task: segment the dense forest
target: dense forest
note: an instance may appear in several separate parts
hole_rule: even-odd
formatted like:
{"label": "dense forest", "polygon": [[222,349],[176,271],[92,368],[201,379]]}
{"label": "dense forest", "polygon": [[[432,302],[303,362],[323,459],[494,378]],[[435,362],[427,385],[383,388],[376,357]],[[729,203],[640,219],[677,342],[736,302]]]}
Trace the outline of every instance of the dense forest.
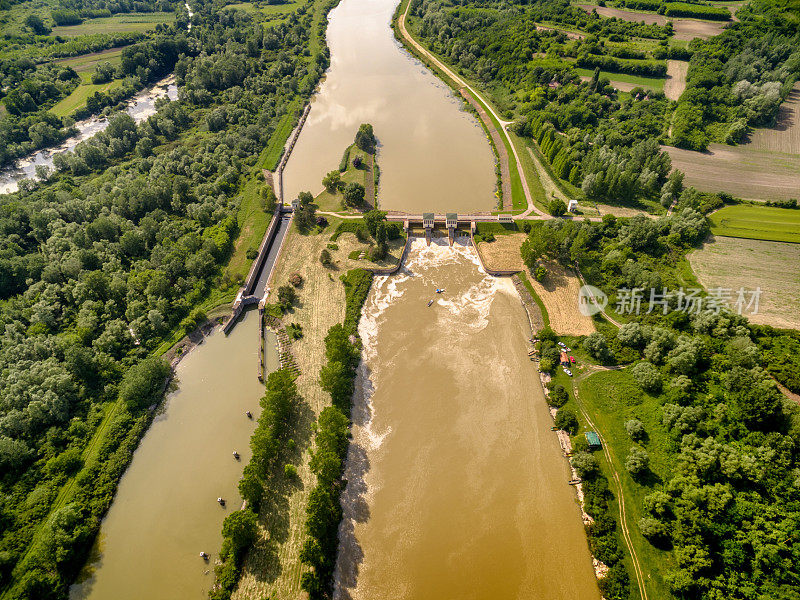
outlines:
{"label": "dense forest", "polygon": [[[796,346],[798,336],[750,325],[744,317],[720,307],[682,311],[674,294],[666,308],[639,315],[628,315],[620,328],[598,323],[598,331],[584,340],[583,349],[600,364],[631,365],[615,376],[617,385],[602,389],[608,404],[625,406],[625,413],[639,415],[624,422],[630,449],[624,463],[640,500],[638,530],[665,557],[659,566],[667,589],[677,598],[743,598],[797,599],[800,558],[800,478],[800,411],[779,392],[770,374],[787,384],[796,383],[800,370],[779,348]],[[568,266],[578,265],[587,280],[608,293],[613,307],[619,289],[635,287],[676,290],[684,284],[679,265],[686,251],[707,235],[708,223],[699,210],[698,195],[690,190],[683,192],[676,215],[655,220],[642,217],[620,220],[609,215],[597,223],[555,220],[535,223],[522,251],[526,263],[533,269],[543,260],[557,260]],[[573,457],[574,466],[589,484],[589,510],[606,522],[602,501],[609,493],[594,455],[583,449]],[[617,546],[593,545],[604,557],[619,561]],[[617,584],[606,597],[627,598],[627,593]],[[558,361],[542,366],[551,370]],[[626,582],[616,575],[612,583]]]}
{"label": "dense forest", "polygon": [[[115,116],[107,130],[83,143],[59,162],[59,172],[49,181],[0,198],[0,400],[0,583],[8,598],[60,598],[80,568],[121,475],[153,413],[146,409],[162,395],[168,369],[153,351],[177,329],[192,329],[201,318],[195,307],[213,290],[237,285],[220,275],[237,233],[235,217],[240,190],[279,122],[295,115],[328,64],[323,15],[334,3],[306,3],[284,19],[265,26],[245,11],[222,10],[219,1],[197,4],[198,20],[186,37],[149,41],[150,47],[126,53],[122,64],[134,71],[159,52],[175,58],[180,101],[160,100],[157,114],[137,125],[125,114]],[[65,503],[53,504],[67,481],[73,485]],[[93,439],[92,453],[84,452]]]}

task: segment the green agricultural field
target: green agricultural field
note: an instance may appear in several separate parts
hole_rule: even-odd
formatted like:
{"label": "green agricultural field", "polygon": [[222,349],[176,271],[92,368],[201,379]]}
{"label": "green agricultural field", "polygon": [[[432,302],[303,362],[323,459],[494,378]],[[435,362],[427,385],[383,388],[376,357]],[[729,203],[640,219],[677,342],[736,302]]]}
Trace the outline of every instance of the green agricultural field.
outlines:
{"label": "green agricultural field", "polygon": [[93,72],[98,64],[108,62],[114,66],[121,64],[121,55],[124,48],[112,48],[107,50],[81,55],[74,57],[53,61],[57,64],[72,67],[77,73]]}
{"label": "green agricultural field", "polygon": [[[622,91],[629,91],[635,87],[640,87],[656,91],[663,91],[665,79],[661,78],[644,77],[618,73],[613,73],[602,71],[599,76],[607,78],[611,81],[611,85]],[[593,69],[575,68],[575,72],[582,77],[592,77],[594,72]]]}
{"label": "green agricultural field", "polygon": [[54,27],[52,31],[53,35],[65,36],[70,37],[100,33],[110,34],[128,32],[144,32],[153,29],[159,24],[172,22],[175,18],[175,13],[158,12],[160,13],[130,14],[118,14],[111,17],[105,17],[87,20],[77,25]]}
{"label": "green agricultural field", "polygon": [[119,87],[123,84],[121,79],[116,79],[104,84],[91,84],[91,73],[87,72],[80,73],[81,83],[70,95],[64,98],[51,108],[50,111],[58,116],[62,117],[70,115],[76,110],[84,106],[88,98],[97,92],[105,92]]}
{"label": "green agricultural field", "polygon": [[713,235],[772,241],[800,243],[800,210],[777,208],[753,205],[737,205],[723,208],[710,216],[711,230]]}

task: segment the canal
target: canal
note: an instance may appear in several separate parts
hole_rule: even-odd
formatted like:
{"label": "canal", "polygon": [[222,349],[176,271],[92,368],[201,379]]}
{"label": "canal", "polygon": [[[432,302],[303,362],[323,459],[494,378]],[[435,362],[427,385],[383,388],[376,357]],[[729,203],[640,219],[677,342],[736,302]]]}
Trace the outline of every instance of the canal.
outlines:
{"label": "canal", "polygon": [[[113,504],[102,524],[100,535],[80,581],[70,591],[70,600],[167,600],[205,598],[213,582],[213,562],[221,546],[221,525],[225,516],[241,506],[237,483],[250,457],[249,439],[260,411],[259,401],[265,392],[256,375],[259,356],[259,336],[258,311],[252,309],[243,315],[240,322],[227,337],[218,328],[180,362],[176,369],[177,390],[170,394],[138,448],[130,466],[123,477]],[[272,343],[266,343],[268,370],[277,369],[276,339],[269,333]],[[200,551],[208,552],[212,559],[207,563],[199,558]],[[216,502],[218,496],[226,500],[224,509]],[[241,461],[233,459],[233,450],[240,452]],[[253,421],[245,416],[247,409],[253,413]]]}

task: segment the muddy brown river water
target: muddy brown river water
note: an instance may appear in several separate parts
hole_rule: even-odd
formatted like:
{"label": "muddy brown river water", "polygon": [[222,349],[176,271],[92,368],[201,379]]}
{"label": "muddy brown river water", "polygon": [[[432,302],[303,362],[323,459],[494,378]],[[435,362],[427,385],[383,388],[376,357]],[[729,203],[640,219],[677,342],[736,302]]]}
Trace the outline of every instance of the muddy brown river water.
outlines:
{"label": "muddy brown river water", "polygon": [[[418,238],[400,274],[376,279],[360,324],[364,353],[354,411],[353,443],[349,449],[340,552],[336,573],[336,598],[372,600],[599,599],[576,499],[533,364],[527,358],[528,321],[510,280],[490,277],[481,271],[474,250],[463,242],[451,248],[440,241],[428,247]],[[255,376],[259,344],[256,313],[249,312],[227,338],[216,332],[178,365],[179,390],[170,395],[123,478],[82,581],[71,588],[71,600],[201,600],[212,584],[211,566],[199,558],[200,551],[218,554],[222,519],[240,505],[236,484],[249,457],[248,441],[255,424],[244,417],[244,410],[257,411],[263,388]],[[372,122],[380,142],[380,207],[414,212],[491,210],[495,204],[493,157],[481,127],[446,87],[401,48],[388,25],[397,0],[345,0],[331,13],[328,37],[333,62],[285,171],[286,200],[304,189],[319,191],[324,174],[335,167],[361,122]],[[230,456],[234,448],[242,454],[241,464]],[[215,503],[220,495],[228,501],[225,510]]]}
{"label": "muddy brown river water", "polygon": [[337,569],[337,597],[361,600],[522,599],[596,599],[600,598],[574,491],[568,486],[569,472],[554,433],[536,368],[527,355],[530,327],[511,280],[488,276],[480,270],[474,250],[464,242],[450,249],[445,240],[426,248],[424,239],[417,239],[401,274],[376,278],[359,327],[364,343],[364,359],[359,376],[360,388],[354,411],[354,438],[349,451],[340,554]]}
{"label": "muddy brown river water", "polygon": [[344,0],[331,12],[327,38],[331,54],[331,66],[314,99],[307,121],[284,171],[285,201],[289,202],[305,189],[315,194],[322,190],[321,180],[327,172],[337,168],[344,149],[352,142],[360,123],[371,123],[379,142],[380,182],[378,200],[381,208],[413,212],[454,210],[458,212],[489,211],[496,208],[494,158],[488,140],[476,117],[462,110],[462,100],[401,47],[390,27],[390,20],[399,0]]}

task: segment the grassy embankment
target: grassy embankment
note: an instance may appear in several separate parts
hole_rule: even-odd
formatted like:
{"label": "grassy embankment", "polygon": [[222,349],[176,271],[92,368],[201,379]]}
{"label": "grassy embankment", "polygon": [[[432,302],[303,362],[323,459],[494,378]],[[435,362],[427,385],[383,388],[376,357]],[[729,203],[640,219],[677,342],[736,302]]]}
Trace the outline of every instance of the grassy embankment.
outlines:
{"label": "grassy embankment", "polygon": [[770,241],[800,243],[800,210],[742,204],[733,206],[727,206],[709,216],[711,231],[714,235]]}

